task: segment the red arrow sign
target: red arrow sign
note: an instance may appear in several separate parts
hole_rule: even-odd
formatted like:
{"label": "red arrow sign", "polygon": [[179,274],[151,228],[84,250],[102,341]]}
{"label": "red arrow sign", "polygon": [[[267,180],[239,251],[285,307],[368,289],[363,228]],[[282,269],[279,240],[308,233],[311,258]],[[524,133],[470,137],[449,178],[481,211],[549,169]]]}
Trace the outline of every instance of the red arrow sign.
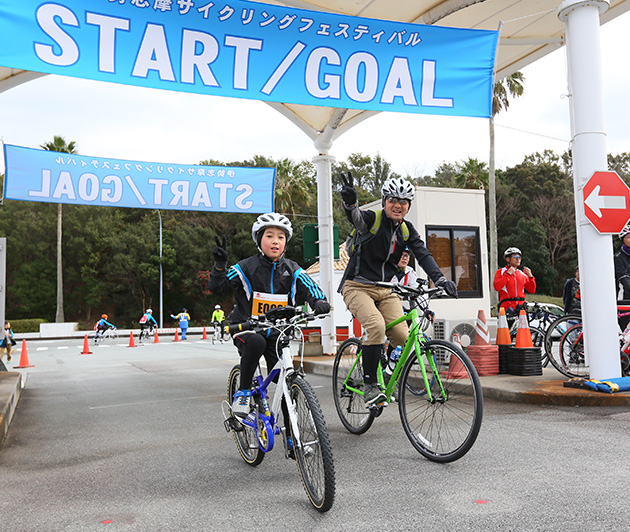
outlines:
{"label": "red arrow sign", "polygon": [[585,215],[598,231],[604,234],[619,233],[630,219],[630,189],[616,172],[595,172],[587,182],[583,190]]}

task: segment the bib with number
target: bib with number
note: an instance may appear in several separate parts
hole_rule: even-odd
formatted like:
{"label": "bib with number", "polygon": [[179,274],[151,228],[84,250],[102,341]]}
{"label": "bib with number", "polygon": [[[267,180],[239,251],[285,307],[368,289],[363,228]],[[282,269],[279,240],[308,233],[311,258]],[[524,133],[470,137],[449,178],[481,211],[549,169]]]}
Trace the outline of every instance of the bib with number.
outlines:
{"label": "bib with number", "polygon": [[274,308],[287,306],[288,302],[288,295],[284,294],[271,294],[259,292],[253,292],[252,305],[252,316],[258,316],[265,313]]}

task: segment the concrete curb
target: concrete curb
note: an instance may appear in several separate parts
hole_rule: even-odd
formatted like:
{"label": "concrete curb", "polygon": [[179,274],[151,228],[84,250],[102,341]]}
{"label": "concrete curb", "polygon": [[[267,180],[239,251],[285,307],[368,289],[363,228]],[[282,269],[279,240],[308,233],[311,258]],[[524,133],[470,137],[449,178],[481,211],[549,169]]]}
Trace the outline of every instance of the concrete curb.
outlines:
{"label": "concrete curb", "polygon": [[20,396],[23,385],[22,378],[22,374],[17,372],[10,372],[2,371],[0,374],[0,448],[2,447],[8,431],[10,423],[15,412]]}

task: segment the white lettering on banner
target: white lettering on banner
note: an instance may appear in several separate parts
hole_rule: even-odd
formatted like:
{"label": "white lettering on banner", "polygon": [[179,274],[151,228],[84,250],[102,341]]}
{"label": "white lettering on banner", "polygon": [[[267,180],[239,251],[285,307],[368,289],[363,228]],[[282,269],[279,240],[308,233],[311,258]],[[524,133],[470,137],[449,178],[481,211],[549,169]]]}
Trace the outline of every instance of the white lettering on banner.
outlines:
{"label": "white lettering on banner", "polygon": [[115,52],[116,30],[130,31],[130,20],[124,19],[86,12],[86,23],[99,27],[99,43],[98,47],[99,55],[99,70],[103,72],[115,73]]}
{"label": "white lettering on banner", "polygon": [[66,171],[62,171],[59,176],[58,180],[57,185],[54,190],[52,196],[53,198],[60,199],[64,195],[70,200],[76,199],[76,196],[73,185],[70,172]]}
{"label": "white lettering on banner", "polygon": [[160,80],[165,81],[176,81],[174,75],[163,25],[147,24],[145,32],[137,55],[132,74],[132,76],[147,78],[149,70],[156,70],[159,74]]}
{"label": "white lettering on banner", "polygon": [[[210,34],[203,32],[188,30],[184,30],[182,42],[181,79],[182,83],[189,83],[194,84],[195,80],[195,67],[205,86],[217,86],[219,85],[209,65],[217,59],[219,52],[219,46],[217,40]],[[202,44],[202,50],[200,54],[195,54],[198,44]]]}
{"label": "white lettering on banner", "polygon": [[59,17],[64,24],[78,27],[79,23],[74,13],[65,7],[53,4],[45,4],[37,10],[37,20],[41,28],[60,47],[60,53],[55,53],[55,48],[49,45],[40,43],[35,43],[35,53],[41,60],[52,65],[63,66],[73,65],[79,58],[79,49],[77,43],[57,25],[55,18]]}
{"label": "white lettering on banner", "polygon": [[157,205],[161,205],[162,201],[162,186],[168,185],[169,181],[165,179],[149,179],[148,182],[149,184],[154,185],[154,203]]}
{"label": "white lettering on banner", "polygon": [[122,197],[123,190],[122,181],[119,176],[113,175],[108,175],[103,178],[103,184],[106,185],[112,183],[113,185],[113,193],[111,189],[103,188],[101,195],[101,201],[109,203],[116,203],[120,201]]}
{"label": "white lettering on banner", "polygon": [[222,209],[227,207],[227,191],[233,187],[233,185],[229,183],[214,183],[214,187],[219,189],[220,193],[219,200],[219,205]]}
{"label": "white lettering on banner", "polygon": [[258,39],[243,38],[231,36],[225,36],[225,45],[230,47],[232,46],[236,48],[235,53],[233,88],[247,90],[249,86],[247,82],[248,78],[250,50],[261,50],[263,42]]}
{"label": "white lettering on banner", "polygon": [[240,185],[236,187],[236,192],[244,191],[235,199],[235,206],[239,208],[244,210],[251,209],[253,205],[253,201],[243,201],[247,198],[253,193],[253,187],[245,184]]}
{"label": "white lettering on banner", "polygon": [[[380,104],[392,105],[399,97],[405,106],[454,108],[454,98],[435,96],[436,76],[436,60],[422,59],[422,76],[419,105],[411,71],[408,57],[394,57],[386,73],[382,93],[378,95],[381,70],[383,66],[372,53],[361,51],[353,53],[344,61],[337,50],[329,47],[316,47],[310,51],[305,65],[304,80],[307,93],[317,99],[341,100],[342,85],[346,96],[354,102],[365,104],[376,101]],[[54,44],[34,43],[36,55],[44,62],[57,66],[70,66],[77,62],[81,56],[77,43],[60,25],[81,27],[74,13],[66,7],[55,4],[43,4],[37,11],[37,19],[41,28]],[[217,38],[210,33],[183,28],[181,36],[180,83],[195,84],[196,73],[206,87],[219,87],[228,80],[217,80],[210,66],[219,59],[221,48]],[[161,81],[177,82],[164,26],[147,22],[133,63],[132,76],[146,79],[153,70]],[[116,61],[116,36],[119,31],[130,32],[130,19],[85,12],[86,24],[98,27],[98,68],[100,72],[115,73]],[[251,90],[249,81],[252,53],[263,51],[264,41],[259,39],[226,34],[223,48],[233,48],[232,87],[239,90]],[[297,41],[264,83],[261,92],[269,97],[307,46],[304,42]]]}
{"label": "white lettering on banner", "polygon": [[188,206],[189,188],[190,183],[187,181],[174,181],[171,185],[170,189],[173,195],[173,199],[169,202],[169,206],[174,206],[180,204],[183,206]]}
{"label": "white lettering on banner", "polygon": [[129,174],[124,177],[131,188],[134,194],[140,203],[140,205],[146,205],[146,202]]}
{"label": "white lettering on banner", "polygon": [[435,84],[435,72],[436,62],[425,60],[423,63],[423,72],[422,95],[421,101],[423,106],[448,107],[453,107],[453,98],[434,98]]}
{"label": "white lettering on banner", "polygon": [[42,186],[40,191],[36,191],[30,190],[28,192],[28,196],[33,197],[43,197],[47,198],[50,197],[51,175],[51,171],[48,169],[42,169]]}
{"label": "white lettering on banner", "polygon": [[88,201],[92,201],[98,197],[99,189],[99,182],[98,178],[95,174],[89,173],[85,173],[80,176],[79,180],[78,191],[79,197],[83,200]]}
{"label": "white lettering on banner", "polygon": [[[212,206],[206,182],[199,182],[195,190],[193,197],[191,201],[191,206],[196,207],[203,205],[209,208],[213,207]],[[236,202],[238,202],[238,197]]]}

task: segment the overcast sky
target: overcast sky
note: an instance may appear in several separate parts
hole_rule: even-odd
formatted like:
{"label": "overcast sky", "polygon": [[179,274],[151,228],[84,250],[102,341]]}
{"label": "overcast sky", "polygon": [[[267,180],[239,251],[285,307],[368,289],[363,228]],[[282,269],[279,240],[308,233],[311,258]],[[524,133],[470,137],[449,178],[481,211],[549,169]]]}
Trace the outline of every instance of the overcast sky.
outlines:
{"label": "overcast sky", "polygon": [[[58,135],[76,143],[82,155],[195,165],[206,158],[227,162],[247,159],[258,154],[275,158],[310,159],[317,154],[311,140],[288,119],[262,102],[182,93],[112,84],[48,75],[0,94],[0,138],[6,143],[36,148]],[[440,163],[461,161],[471,157],[488,161],[488,120],[399,113],[380,113],[356,126],[337,139],[330,152],[340,161],[355,151],[368,155],[381,154],[399,174],[431,175]],[[525,76],[525,93],[496,118],[496,166],[503,168],[520,163],[526,155],[546,149],[561,153],[568,148],[570,132],[564,47],[522,70]],[[628,96],[630,73],[627,56],[630,34],[630,12],[601,27],[601,33],[607,143],[608,153],[630,151],[630,102]],[[4,162],[0,154],[0,166],[4,171]]]}

